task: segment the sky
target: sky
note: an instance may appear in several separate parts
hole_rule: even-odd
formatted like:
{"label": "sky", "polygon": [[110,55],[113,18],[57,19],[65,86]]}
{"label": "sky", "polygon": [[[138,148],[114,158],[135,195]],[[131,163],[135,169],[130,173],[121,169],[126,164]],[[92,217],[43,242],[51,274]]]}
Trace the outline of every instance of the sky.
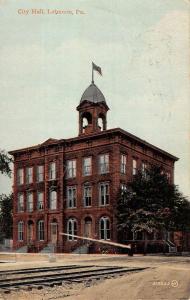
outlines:
{"label": "sky", "polygon": [[[78,136],[78,113],[76,109],[82,94],[91,81],[91,65],[92,61],[102,68],[103,76],[95,75],[95,83],[103,93],[110,108],[108,115],[108,129],[119,127],[155,145],[180,158],[175,167],[175,183],[184,194],[190,197],[190,141],[189,137],[190,123],[189,47],[189,16],[190,4],[189,0],[91,0],[85,1],[77,0],[42,0],[0,0],[0,129],[0,148],[8,151],[38,144],[43,142],[49,138],[66,138]],[[12,181],[5,176],[0,176],[0,193],[10,193],[12,186]],[[62,15],[54,12],[62,10]]]}

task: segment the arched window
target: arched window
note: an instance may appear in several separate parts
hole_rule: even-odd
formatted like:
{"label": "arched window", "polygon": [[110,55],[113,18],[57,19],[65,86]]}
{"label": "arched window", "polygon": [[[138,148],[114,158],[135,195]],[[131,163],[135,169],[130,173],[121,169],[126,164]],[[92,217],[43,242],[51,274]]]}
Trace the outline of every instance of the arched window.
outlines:
{"label": "arched window", "polygon": [[24,222],[23,221],[19,221],[18,224],[18,241],[23,241],[24,237]]}
{"label": "arched window", "polygon": [[98,126],[101,131],[103,131],[103,127],[104,129],[103,125],[104,126],[103,120],[100,116],[98,119]]}
{"label": "arched window", "polygon": [[100,131],[106,130],[106,118],[104,114],[99,114],[97,124],[98,122],[98,127]]}
{"label": "arched window", "polygon": [[84,112],[82,115],[82,120],[83,124],[82,122],[83,127],[85,126],[89,126],[87,125],[92,124],[92,116],[90,112]]}
{"label": "arched window", "polygon": [[81,127],[83,134],[85,131],[85,130],[87,127],[92,125],[92,116],[90,112],[84,112],[81,116]]}
{"label": "arched window", "polygon": [[[70,218],[67,222],[67,233],[71,235],[77,235],[77,223],[76,219],[72,218]],[[72,236],[68,236],[68,240],[76,240],[76,237]]]}
{"label": "arched window", "polygon": [[39,220],[37,226],[37,232],[38,240],[40,241],[44,241],[44,221],[43,220]]}
{"label": "arched window", "polygon": [[50,191],[49,198],[49,206],[50,210],[53,210],[57,209],[57,192],[55,191]]}
{"label": "arched window", "polygon": [[100,235],[100,239],[106,240],[110,240],[110,221],[108,217],[102,217],[100,220],[99,225]]}

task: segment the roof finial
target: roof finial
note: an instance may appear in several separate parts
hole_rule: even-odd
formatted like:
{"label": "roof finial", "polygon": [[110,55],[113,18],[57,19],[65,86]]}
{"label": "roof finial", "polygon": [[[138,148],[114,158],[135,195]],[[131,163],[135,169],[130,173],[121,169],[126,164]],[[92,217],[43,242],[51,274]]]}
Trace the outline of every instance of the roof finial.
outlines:
{"label": "roof finial", "polygon": [[93,62],[92,63],[92,84],[94,84],[94,73],[93,70],[94,72]]}

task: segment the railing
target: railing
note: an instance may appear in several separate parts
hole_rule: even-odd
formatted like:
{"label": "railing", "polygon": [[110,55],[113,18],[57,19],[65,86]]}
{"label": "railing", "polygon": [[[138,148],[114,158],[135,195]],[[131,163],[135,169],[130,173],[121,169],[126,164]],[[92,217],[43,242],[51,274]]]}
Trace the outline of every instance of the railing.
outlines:
{"label": "railing", "polygon": [[171,241],[167,239],[168,240],[163,240],[169,248],[169,253],[176,253],[177,252],[177,248],[175,244]]}

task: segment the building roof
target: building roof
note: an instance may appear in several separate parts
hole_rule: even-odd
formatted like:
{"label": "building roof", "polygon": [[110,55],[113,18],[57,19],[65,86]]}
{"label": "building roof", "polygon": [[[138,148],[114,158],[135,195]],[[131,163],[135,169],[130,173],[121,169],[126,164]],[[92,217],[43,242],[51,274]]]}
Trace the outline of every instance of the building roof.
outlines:
{"label": "building roof", "polygon": [[118,134],[122,135],[132,141],[136,142],[153,150],[173,160],[173,161],[177,161],[179,158],[153,145],[146,141],[141,139],[134,135],[120,128],[114,128],[112,129],[106,130],[96,133],[94,133],[87,135],[75,137],[74,138],[55,140],[57,139],[50,139],[40,144],[34,146],[16,150],[10,151],[9,154],[13,155],[20,152],[24,152],[29,151],[40,148],[41,147],[45,147],[49,145],[63,144],[64,143],[66,144],[72,142],[79,142],[83,140],[86,140],[100,138],[103,136],[107,135],[108,136],[114,134]]}
{"label": "building roof", "polygon": [[93,83],[92,82],[89,86],[84,92],[81,98],[80,103],[80,104],[85,101],[88,101],[94,103],[100,103],[102,102],[106,104],[106,102],[105,98],[103,94],[97,86]]}

